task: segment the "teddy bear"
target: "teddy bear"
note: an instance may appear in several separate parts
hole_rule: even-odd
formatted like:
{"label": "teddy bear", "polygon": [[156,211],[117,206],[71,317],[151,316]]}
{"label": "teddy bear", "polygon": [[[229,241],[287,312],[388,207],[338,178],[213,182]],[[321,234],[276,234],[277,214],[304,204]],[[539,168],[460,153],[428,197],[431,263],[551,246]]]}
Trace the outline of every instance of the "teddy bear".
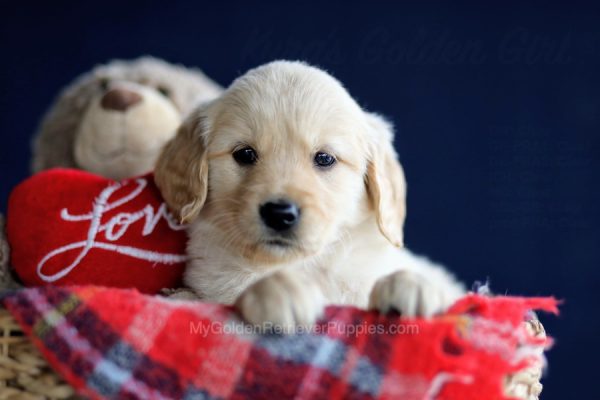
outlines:
{"label": "teddy bear", "polygon": [[214,99],[223,89],[199,70],[171,64],[153,57],[143,57],[135,60],[117,60],[99,66],[77,78],[61,92],[43,119],[33,141],[31,169],[34,173],[55,167],[76,168],[117,180],[150,172],[161,148],[173,135],[183,116],[194,104]]}
{"label": "teddy bear", "polygon": [[[31,170],[35,173],[57,167],[79,169],[116,180],[139,175],[151,171],[162,146],[172,137],[185,114],[198,103],[209,101],[219,95],[224,89],[199,70],[172,64],[153,57],[147,56],[132,60],[116,60],[100,65],[78,77],[59,94],[47,112],[33,138]],[[4,227],[4,218],[0,214],[0,290],[17,285],[11,274],[9,266],[9,248]]]}

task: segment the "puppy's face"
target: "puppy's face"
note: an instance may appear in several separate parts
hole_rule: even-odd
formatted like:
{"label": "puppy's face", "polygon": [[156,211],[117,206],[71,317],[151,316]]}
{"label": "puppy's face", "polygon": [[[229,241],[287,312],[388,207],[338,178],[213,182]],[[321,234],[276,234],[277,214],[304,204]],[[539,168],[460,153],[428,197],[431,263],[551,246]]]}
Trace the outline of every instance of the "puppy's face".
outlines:
{"label": "puppy's face", "polygon": [[[199,216],[214,227],[214,234],[228,249],[255,264],[270,265],[316,255],[338,240],[343,240],[353,227],[367,219],[374,210],[383,233],[399,245],[404,215],[404,184],[402,174],[390,144],[390,128],[377,117],[363,112],[339,83],[322,71],[299,63],[275,62],[251,71],[239,79],[217,100],[199,109],[184,123],[177,136],[166,148],[159,160],[156,170],[156,180],[168,204],[183,220],[190,221]],[[378,212],[383,207],[390,207],[388,211]]]}

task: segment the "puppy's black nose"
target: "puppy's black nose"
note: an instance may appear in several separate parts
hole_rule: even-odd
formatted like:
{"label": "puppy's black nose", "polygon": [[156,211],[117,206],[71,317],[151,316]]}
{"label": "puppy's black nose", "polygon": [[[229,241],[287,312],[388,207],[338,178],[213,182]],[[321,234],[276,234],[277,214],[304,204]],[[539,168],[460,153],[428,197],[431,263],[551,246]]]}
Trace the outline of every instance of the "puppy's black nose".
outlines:
{"label": "puppy's black nose", "polygon": [[276,201],[263,204],[260,208],[259,213],[265,225],[277,231],[284,231],[293,227],[298,222],[300,215],[300,208],[295,204],[286,200],[278,200]]}

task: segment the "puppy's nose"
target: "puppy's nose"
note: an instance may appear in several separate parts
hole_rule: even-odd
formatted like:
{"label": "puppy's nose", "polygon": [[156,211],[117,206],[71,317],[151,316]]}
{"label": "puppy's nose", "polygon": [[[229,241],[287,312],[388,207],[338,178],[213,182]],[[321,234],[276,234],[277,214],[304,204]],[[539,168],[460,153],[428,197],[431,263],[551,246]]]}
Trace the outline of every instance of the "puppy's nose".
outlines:
{"label": "puppy's nose", "polygon": [[101,107],[107,110],[119,111],[123,112],[132,106],[140,102],[142,99],[141,95],[135,92],[129,90],[118,88],[109,90],[107,93],[105,93],[101,100]]}
{"label": "puppy's nose", "polygon": [[300,215],[300,208],[295,204],[286,200],[278,200],[273,202],[268,202],[262,205],[259,210],[261,218],[266,226],[275,230],[276,231],[284,231],[290,229],[298,222]]}

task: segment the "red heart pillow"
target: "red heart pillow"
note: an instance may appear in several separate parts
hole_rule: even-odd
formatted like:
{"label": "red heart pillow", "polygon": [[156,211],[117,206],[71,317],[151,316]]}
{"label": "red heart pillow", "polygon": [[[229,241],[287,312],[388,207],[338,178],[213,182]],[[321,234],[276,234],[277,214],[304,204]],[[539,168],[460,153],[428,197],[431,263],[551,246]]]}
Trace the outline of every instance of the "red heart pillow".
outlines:
{"label": "red heart pillow", "polygon": [[11,250],[11,263],[26,286],[49,285],[73,285],[90,284],[126,288],[135,288],[146,293],[155,293],[163,288],[180,286],[186,258],[185,253],[186,235],[183,227],[169,214],[151,175],[117,182],[79,170],[54,169],[36,175],[23,182],[14,189],[9,199],[7,218],[7,235]]}

